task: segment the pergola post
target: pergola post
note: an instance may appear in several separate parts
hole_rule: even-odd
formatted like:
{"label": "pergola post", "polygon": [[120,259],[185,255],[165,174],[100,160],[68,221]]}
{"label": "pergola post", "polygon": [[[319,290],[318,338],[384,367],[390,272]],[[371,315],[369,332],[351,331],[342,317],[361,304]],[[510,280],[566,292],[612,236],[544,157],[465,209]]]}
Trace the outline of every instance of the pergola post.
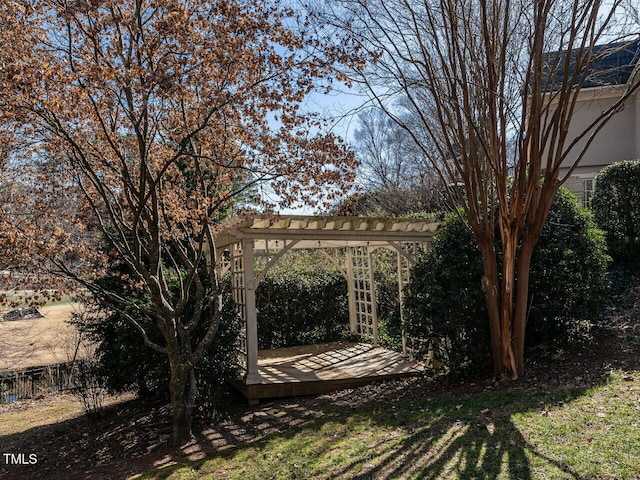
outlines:
{"label": "pergola post", "polygon": [[405,271],[404,264],[408,260],[398,251],[396,251],[397,261],[398,292],[398,296],[400,307],[401,330],[402,342],[402,354],[407,357],[407,341],[404,308],[404,292],[405,280],[404,276]]}
{"label": "pergola post", "polygon": [[399,296],[402,339],[402,351],[404,356],[407,356],[410,352],[414,352],[414,343],[416,339],[412,337],[411,340],[412,345],[409,346],[407,339],[404,309],[404,289],[410,280],[410,273],[411,269],[418,260],[418,253],[420,248],[426,248],[427,245],[425,241],[419,242],[408,242],[400,243],[390,242],[396,252],[397,260],[398,292]]}
{"label": "pergola post", "polygon": [[368,264],[369,284],[370,292],[371,310],[370,314],[372,323],[373,331],[373,344],[378,346],[378,329],[377,306],[377,298],[375,285],[374,270],[374,261],[371,248],[366,247],[366,252],[367,250]]}
{"label": "pergola post", "polygon": [[245,280],[245,304],[246,326],[247,369],[245,381],[248,384],[256,384],[260,383],[262,379],[258,371],[258,344],[257,321],[256,298],[255,290],[257,286],[254,268],[254,241],[251,239],[243,239],[243,260]]}

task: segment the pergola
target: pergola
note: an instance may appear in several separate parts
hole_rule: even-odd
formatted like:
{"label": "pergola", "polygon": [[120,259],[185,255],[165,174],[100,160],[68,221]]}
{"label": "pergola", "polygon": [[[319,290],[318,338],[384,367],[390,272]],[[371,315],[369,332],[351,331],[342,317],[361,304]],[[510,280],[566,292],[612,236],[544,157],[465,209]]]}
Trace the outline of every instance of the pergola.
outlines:
{"label": "pergola", "polygon": [[[245,214],[228,220],[221,224],[215,239],[217,266],[220,276],[230,271],[233,298],[244,322],[239,347],[241,365],[245,371],[244,383],[248,385],[259,384],[262,380],[258,367],[258,313],[256,309],[256,289],[269,269],[275,265],[284,254],[295,249],[316,249],[323,253],[340,270],[347,280],[350,328],[351,332],[359,334],[375,345],[378,343],[378,332],[375,285],[373,277],[373,253],[380,248],[390,249],[397,254],[398,281],[399,294],[402,301],[402,291],[409,278],[409,269],[415,263],[417,254],[426,247],[437,230],[438,224],[418,219],[400,219],[357,217],[315,216],[275,216]],[[403,351],[407,353],[407,342],[403,337]],[[336,258],[337,254],[343,255],[340,262]]]}

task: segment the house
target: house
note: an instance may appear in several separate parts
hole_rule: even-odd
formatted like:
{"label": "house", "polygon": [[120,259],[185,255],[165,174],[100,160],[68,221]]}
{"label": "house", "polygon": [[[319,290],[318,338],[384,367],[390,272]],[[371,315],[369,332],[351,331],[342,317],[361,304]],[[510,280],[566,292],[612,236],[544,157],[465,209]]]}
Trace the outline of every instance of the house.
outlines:
{"label": "house", "polygon": [[[615,103],[631,84],[638,81],[640,60],[640,39],[631,42],[615,43],[594,47],[593,54],[596,58],[587,74],[588,76],[578,96],[574,114],[571,121],[566,144],[568,145],[600,115]],[[578,166],[571,174],[564,185],[577,196],[584,206],[589,206],[595,177],[600,170],[611,163],[640,158],[640,89],[626,101],[623,109],[610,120],[595,137]],[[560,166],[560,179],[566,175],[587,141],[585,137],[574,147]],[[550,81],[552,92],[554,83],[560,82],[563,73],[560,69],[554,74],[555,78]]]}

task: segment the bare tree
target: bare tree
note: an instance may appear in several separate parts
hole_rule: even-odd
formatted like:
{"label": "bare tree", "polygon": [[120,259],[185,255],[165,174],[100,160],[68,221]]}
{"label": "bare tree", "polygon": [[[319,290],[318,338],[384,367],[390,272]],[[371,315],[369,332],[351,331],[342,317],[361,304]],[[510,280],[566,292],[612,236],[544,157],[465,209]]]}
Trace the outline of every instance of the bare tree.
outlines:
{"label": "bare tree", "polygon": [[364,181],[366,189],[399,189],[410,183],[420,169],[417,160],[414,156],[409,144],[412,140],[385,112],[378,108],[372,108],[361,113],[358,117],[358,126],[353,135],[355,151],[360,163],[360,177]]}
{"label": "bare tree", "polygon": [[[517,377],[523,374],[523,352],[527,317],[530,259],[556,192],[579,162],[597,133],[621,108],[640,84],[637,76],[620,89],[618,100],[572,138],[568,134],[578,97],[597,61],[636,37],[615,32],[623,1],[577,0],[344,0],[331,12],[324,11],[324,22],[341,28],[340,44],[367,60],[348,73],[422,149],[445,183],[453,186],[450,193],[466,212],[467,222],[481,250],[484,272],[481,286],[488,306],[495,375]],[[559,173],[560,165],[571,154],[575,160],[563,178]],[[497,224],[503,252],[500,259],[493,244]],[[612,44],[612,48],[593,48],[602,43]],[[406,123],[406,115],[417,121]]]}
{"label": "bare tree", "polygon": [[[435,211],[443,208],[443,194],[444,188],[436,172],[433,171],[429,161],[410,135],[381,109],[375,107],[363,111],[358,117],[358,126],[354,132],[352,143],[359,165],[358,172],[358,184],[364,190],[348,201],[354,213],[363,214],[377,213],[385,215],[400,215],[408,212]],[[404,119],[405,123],[409,123],[410,119]]]}

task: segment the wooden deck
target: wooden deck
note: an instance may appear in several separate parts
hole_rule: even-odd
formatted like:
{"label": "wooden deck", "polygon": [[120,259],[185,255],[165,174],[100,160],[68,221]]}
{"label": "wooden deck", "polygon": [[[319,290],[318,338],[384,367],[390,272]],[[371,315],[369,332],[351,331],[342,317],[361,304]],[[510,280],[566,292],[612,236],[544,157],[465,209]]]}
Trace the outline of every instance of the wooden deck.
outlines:
{"label": "wooden deck", "polygon": [[261,383],[248,385],[241,381],[235,383],[236,388],[241,391],[251,404],[255,404],[261,399],[326,393],[335,390],[365,385],[377,381],[416,375],[422,372],[423,368],[420,363],[407,360],[401,354],[381,347],[363,343],[330,343],[326,344],[291,347],[269,350],[260,350],[258,354],[258,369],[262,379]]}

